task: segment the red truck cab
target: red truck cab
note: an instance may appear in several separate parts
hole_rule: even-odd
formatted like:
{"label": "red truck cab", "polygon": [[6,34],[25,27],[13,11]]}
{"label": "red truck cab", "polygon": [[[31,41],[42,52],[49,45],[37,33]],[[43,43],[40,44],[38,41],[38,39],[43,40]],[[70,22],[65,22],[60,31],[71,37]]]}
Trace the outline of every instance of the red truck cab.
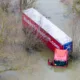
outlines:
{"label": "red truck cab", "polygon": [[68,65],[68,51],[67,50],[55,49],[53,61],[50,62],[48,59],[48,64],[52,66],[59,66],[63,67]]}

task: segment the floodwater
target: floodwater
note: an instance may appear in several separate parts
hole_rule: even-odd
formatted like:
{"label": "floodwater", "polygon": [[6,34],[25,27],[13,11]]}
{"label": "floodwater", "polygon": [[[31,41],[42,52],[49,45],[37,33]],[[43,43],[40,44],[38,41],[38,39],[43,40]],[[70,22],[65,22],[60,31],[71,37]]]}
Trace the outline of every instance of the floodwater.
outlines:
{"label": "floodwater", "polygon": [[[38,0],[37,4],[37,8],[42,14],[48,18],[50,19],[48,20],[50,20],[61,29],[65,32],[71,36],[70,33],[68,25],[70,24],[68,24],[72,17],[73,17],[71,13],[72,13],[72,9],[70,4],[66,5],[63,4],[63,2],[62,4],[60,0],[53,0],[55,1],[51,0],[47,1],[49,0],[45,1],[47,0]],[[66,0],[66,1],[67,1],[68,0]]]}
{"label": "floodwater", "polygon": [[[48,48],[44,48],[44,50],[37,52],[30,53],[30,54],[25,51],[24,47],[20,44],[16,44],[11,46],[7,46],[9,47],[5,46],[5,47],[3,50],[4,53],[2,54],[5,59],[4,61],[3,59],[1,63],[5,63],[5,65],[0,66],[0,71],[1,69],[3,70],[0,74],[0,80],[80,80],[80,74],[79,76],[80,66],[80,60],[76,59],[71,60],[69,63],[68,67],[66,68],[56,68],[48,66],[47,62],[50,57],[50,60],[53,56],[53,52],[51,52]],[[64,32],[70,36],[72,36],[71,29],[70,31],[70,26],[73,25],[73,15],[75,14],[71,14],[74,12],[72,12],[70,4],[66,5],[60,2],[60,0],[38,0],[36,3],[36,10],[37,8],[39,12],[40,12],[45,16],[50,19],[53,23],[63,30]],[[24,42],[21,39],[23,35],[18,33],[18,35],[16,35],[16,41]],[[7,52],[5,54],[4,50],[5,51]],[[5,67],[6,65],[7,67],[7,68]],[[6,48],[7,47],[7,50]]]}

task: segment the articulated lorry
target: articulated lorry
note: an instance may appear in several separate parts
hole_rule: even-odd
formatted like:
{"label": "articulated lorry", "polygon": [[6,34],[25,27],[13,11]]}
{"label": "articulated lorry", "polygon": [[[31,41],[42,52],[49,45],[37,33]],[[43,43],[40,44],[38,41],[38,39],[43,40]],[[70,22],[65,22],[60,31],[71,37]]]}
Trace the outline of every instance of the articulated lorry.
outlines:
{"label": "articulated lorry", "polygon": [[31,9],[24,10],[22,14],[22,23],[24,27],[25,30],[27,27],[30,27],[30,29],[34,29],[35,32],[38,33],[38,38],[40,38],[43,43],[47,45],[46,46],[54,52],[56,48],[57,49],[66,50],[69,52],[67,54],[69,55],[71,51],[72,53],[72,45],[73,43],[71,38],[60,29],[49,20],[41,14],[35,9],[33,8],[29,8]]}

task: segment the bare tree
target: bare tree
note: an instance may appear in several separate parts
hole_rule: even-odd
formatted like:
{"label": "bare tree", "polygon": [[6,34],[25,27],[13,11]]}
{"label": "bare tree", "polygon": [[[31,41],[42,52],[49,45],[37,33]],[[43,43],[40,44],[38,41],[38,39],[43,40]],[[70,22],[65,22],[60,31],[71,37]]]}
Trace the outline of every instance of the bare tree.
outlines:
{"label": "bare tree", "polygon": [[20,10],[21,10],[32,7],[35,1],[36,0],[20,0]]}
{"label": "bare tree", "polygon": [[3,11],[7,12],[11,12],[22,11],[24,9],[26,9],[32,7],[35,1],[36,0],[0,0],[0,6],[3,10]]}
{"label": "bare tree", "polygon": [[[72,36],[73,42],[73,55],[78,56],[79,54],[80,56],[80,21],[79,23],[80,19],[80,16],[78,15],[74,15],[73,21],[71,27]],[[76,54],[77,54],[78,55],[76,55]]]}

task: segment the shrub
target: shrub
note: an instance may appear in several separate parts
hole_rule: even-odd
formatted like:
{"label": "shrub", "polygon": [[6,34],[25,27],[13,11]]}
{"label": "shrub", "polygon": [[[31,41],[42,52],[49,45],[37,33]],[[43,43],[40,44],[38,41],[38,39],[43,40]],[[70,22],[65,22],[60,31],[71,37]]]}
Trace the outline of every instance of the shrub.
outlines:
{"label": "shrub", "polygon": [[73,3],[73,7],[74,11],[77,11],[75,12],[80,13],[80,0],[74,0]]}

